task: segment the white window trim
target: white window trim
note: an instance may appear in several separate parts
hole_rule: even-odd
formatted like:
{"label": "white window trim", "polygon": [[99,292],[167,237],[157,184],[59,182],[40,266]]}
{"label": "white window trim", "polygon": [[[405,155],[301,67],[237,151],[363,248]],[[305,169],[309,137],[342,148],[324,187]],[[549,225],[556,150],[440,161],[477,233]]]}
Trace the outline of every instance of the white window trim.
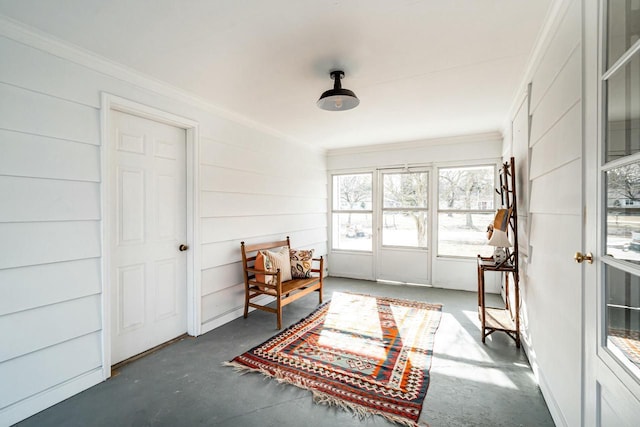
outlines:
{"label": "white window trim", "polygon": [[[329,252],[349,254],[349,253],[358,254],[366,254],[370,255],[374,253],[375,241],[372,236],[372,246],[370,250],[344,249],[334,247],[333,216],[336,213],[340,214],[344,213],[365,214],[369,213],[372,217],[372,227],[375,227],[377,219],[376,211],[377,207],[375,196],[377,189],[375,177],[375,170],[371,169],[357,169],[353,170],[328,171],[329,193],[329,198],[328,221],[327,219],[329,238]],[[334,183],[333,176],[355,175],[359,174],[370,174],[372,179],[371,210],[345,210],[335,209],[334,204]]]}
{"label": "white window trim", "polygon": [[432,181],[434,191],[432,196],[433,216],[433,230],[432,237],[433,258],[440,259],[457,260],[475,262],[476,256],[441,255],[439,251],[439,213],[489,213],[493,214],[500,205],[497,193],[494,190],[494,205],[492,209],[488,210],[469,210],[439,209],[439,175],[441,169],[468,168],[487,166],[494,166],[494,189],[499,181],[499,174],[502,163],[502,159],[498,159],[494,161],[464,162],[459,162],[443,164],[439,164],[434,167],[434,178]]}

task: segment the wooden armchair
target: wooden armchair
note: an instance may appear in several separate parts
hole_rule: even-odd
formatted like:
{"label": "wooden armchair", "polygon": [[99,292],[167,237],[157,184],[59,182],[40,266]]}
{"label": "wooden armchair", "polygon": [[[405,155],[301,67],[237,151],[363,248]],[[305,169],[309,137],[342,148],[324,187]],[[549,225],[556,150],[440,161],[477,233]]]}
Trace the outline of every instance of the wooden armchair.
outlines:
{"label": "wooden armchair", "polygon": [[[282,307],[314,291],[319,292],[319,303],[322,303],[322,296],[324,261],[322,257],[313,259],[314,265],[311,270],[313,277],[300,279],[296,278],[282,282],[280,269],[274,272],[254,269],[254,267],[258,251],[284,247],[290,250],[290,241],[288,236],[286,240],[248,245],[241,241],[241,246],[245,292],[244,318],[247,318],[249,307],[277,314],[277,330],[282,328]],[[274,296],[276,300],[276,308],[258,304],[251,300],[262,295]],[[256,281],[256,273],[269,277],[275,277],[271,284]]]}

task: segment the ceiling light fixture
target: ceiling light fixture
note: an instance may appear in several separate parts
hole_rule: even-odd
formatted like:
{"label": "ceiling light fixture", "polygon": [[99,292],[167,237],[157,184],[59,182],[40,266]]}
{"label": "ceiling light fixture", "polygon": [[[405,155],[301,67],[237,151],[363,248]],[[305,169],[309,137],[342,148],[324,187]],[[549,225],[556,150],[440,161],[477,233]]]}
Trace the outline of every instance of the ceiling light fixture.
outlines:
{"label": "ceiling light fixture", "polygon": [[341,80],[344,76],[344,72],[340,70],[330,71],[330,75],[334,82],[334,88],[329,90],[325,91],[317,102],[317,106],[323,110],[334,111],[343,111],[352,109],[359,105],[360,102],[353,91],[347,89],[343,89],[341,85]]}

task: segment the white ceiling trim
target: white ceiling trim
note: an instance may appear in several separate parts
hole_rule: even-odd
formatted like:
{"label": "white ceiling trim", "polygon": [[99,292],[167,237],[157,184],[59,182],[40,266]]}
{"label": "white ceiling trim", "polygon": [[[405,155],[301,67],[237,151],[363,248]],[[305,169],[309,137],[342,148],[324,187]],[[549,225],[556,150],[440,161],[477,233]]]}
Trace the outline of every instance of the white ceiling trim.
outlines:
{"label": "white ceiling trim", "polygon": [[288,135],[250,119],[238,113],[221,108],[202,98],[164,82],[98,55],[80,47],[58,39],[48,34],[0,14],[0,35],[25,45],[53,55],[109,76],[132,84],[141,88],[177,101],[185,103],[234,122],[295,144],[300,144],[306,147],[319,152],[325,152],[326,150],[303,141],[299,141]]}
{"label": "white ceiling trim", "polygon": [[351,147],[332,149],[327,150],[327,156],[339,156],[353,154],[369,153],[421,148],[431,146],[487,142],[488,141],[503,141],[503,135],[499,132],[490,132],[457,136],[428,139],[403,142]]}

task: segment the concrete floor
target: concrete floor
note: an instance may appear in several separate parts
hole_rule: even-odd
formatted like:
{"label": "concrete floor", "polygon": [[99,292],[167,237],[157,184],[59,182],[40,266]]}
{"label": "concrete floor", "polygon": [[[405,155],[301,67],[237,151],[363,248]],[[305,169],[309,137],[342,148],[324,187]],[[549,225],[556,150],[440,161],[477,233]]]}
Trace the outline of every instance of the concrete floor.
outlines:
{"label": "concrete floor", "polygon": [[[20,426],[208,426],[235,427],[264,426],[293,427],[306,426],[331,427],[398,426],[376,415],[362,420],[341,409],[312,403],[311,392],[290,385],[280,384],[256,373],[241,375],[222,364],[276,334],[274,315],[264,312],[252,312],[247,319],[240,318],[197,338],[186,338],[122,368],[117,376],[21,422]],[[496,333],[488,338],[485,346],[481,342],[476,308],[478,299],[475,293],[440,289],[381,284],[357,280],[330,278],[325,281],[325,300],[329,300],[333,291],[347,291],[417,300],[443,304],[443,315],[439,329],[436,334],[430,386],[424,403],[420,422],[432,426],[554,426],[552,420],[523,351],[516,348],[514,342],[504,334]],[[282,320],[285,327],[305,316],[316,307],[317,297],[313,295],[299,300],[285,307]]]}

